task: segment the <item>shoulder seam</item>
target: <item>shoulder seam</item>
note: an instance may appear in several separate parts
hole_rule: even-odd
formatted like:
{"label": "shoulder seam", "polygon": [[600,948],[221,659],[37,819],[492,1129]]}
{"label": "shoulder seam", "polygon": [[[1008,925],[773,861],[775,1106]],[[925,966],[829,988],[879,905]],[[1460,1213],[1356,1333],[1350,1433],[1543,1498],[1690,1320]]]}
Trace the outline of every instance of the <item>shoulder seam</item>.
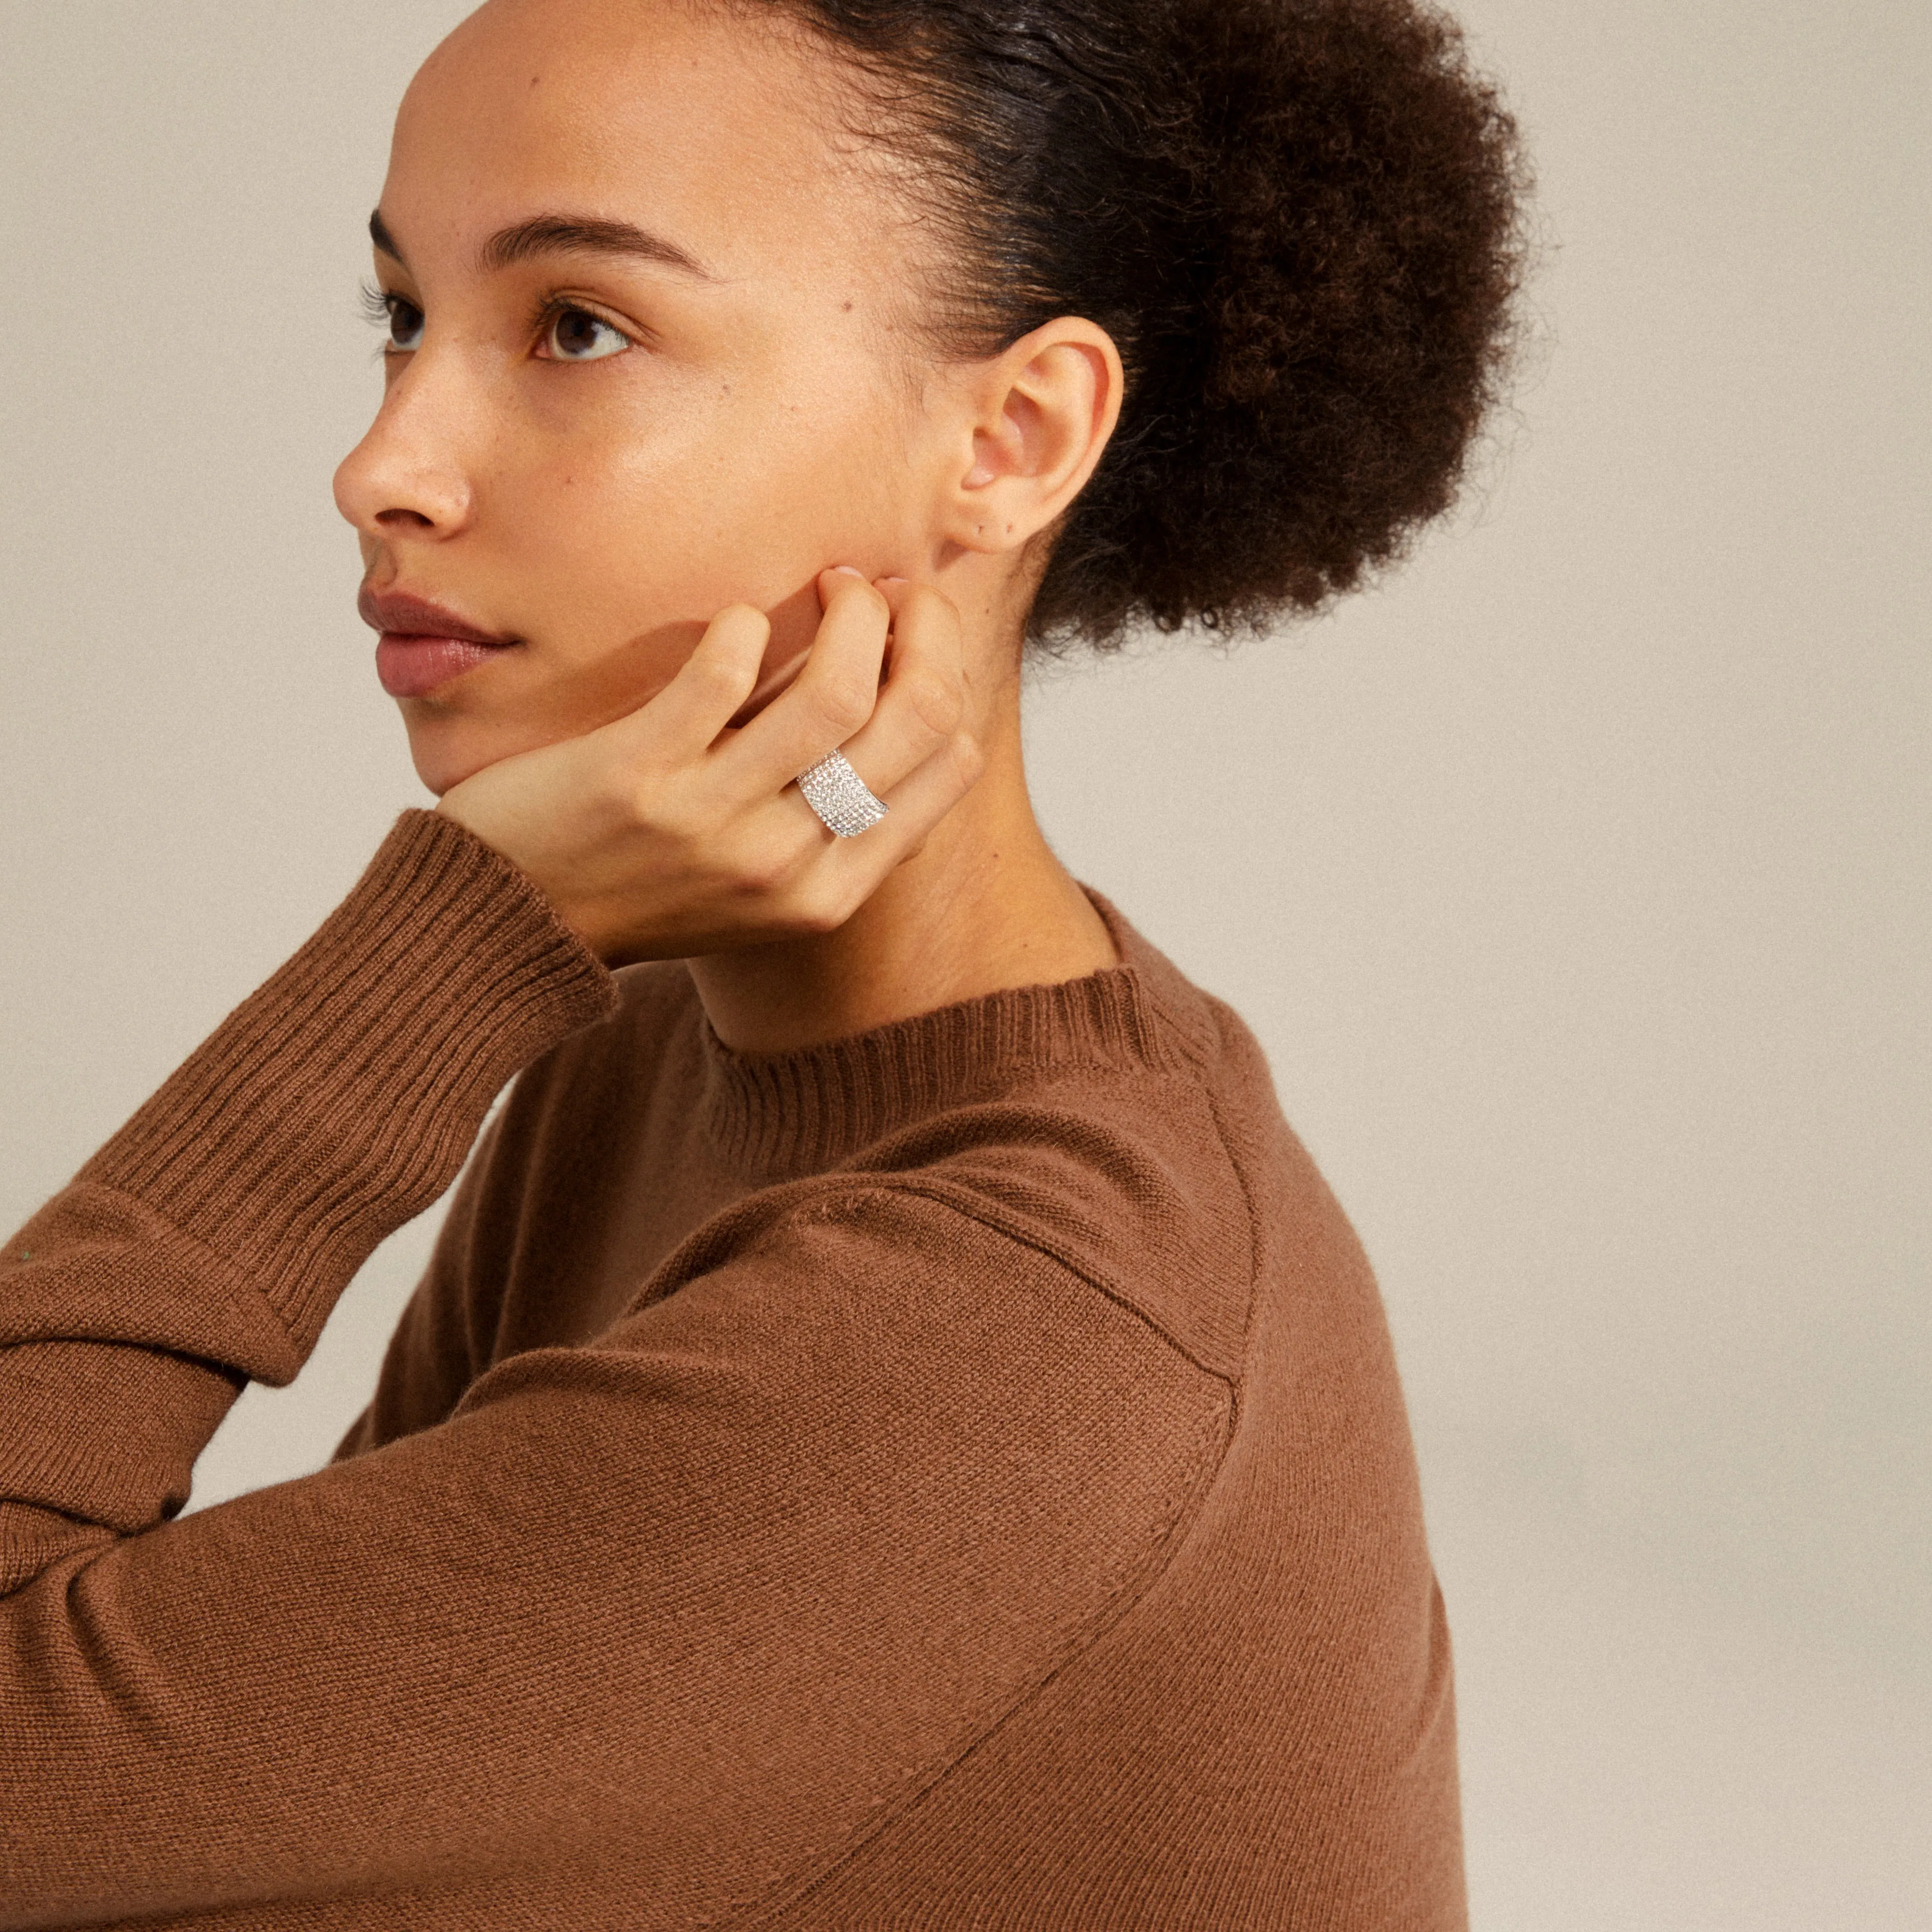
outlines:
{"label": "shoulder seam", "polygon": [[[787,1912],[809,1898],[867,1847],[926,1801],[992,1738],[1034,1704],[1058,1678],[1091,1651],[1161,1581],[1193,1528],[1219,1479],[1237,1429],[1238,1405],[1231,1390],[1226,1406],[1218,1402],[1197,1426],[1192,1451],[1175,1484],[1166,1517],[1134,1561],[1126,1562],[1100,1606],[1034,1683],[996,1713],[947,1762],[917,1771],[885,1801],[885,1816],[859,1825],[817,1870],[778,1884],[758,1897],[730,1901],[724,1914],[709,1916],[698,1922],[708,1926],[728,1924],[748,1928],[774,1923],[773,1914]],[[1210,1379],[1225,1384],[1226,1379],[1207,1370]]]}
{"label": "shoulder seam", "polygon": [[[849,1199],[862,1194],[922,1196],[1055,1262],[1106,1299],[1129,1313],[1175,1353],[1204,1376],[1228,1389],[1231,1399],[1238,1400],[1236,1382],[1208,1364],[1135,1301],[1069,1251],[965,1188],[932,1178],[902,1179],[872,1176],[862,1190],[854,1190]],[[1248,1320],[1251,1324],[1252,1296],[1252,1218],[1250,1204],[1251,1256]],[[836,1211],[834,1203],[830,1201],[818,1205],[821,1211]]]}
{"label": "shoulder seam", "polygon": [[1247,1228],[1249,1252],[1246,1287],[1241,1331],[1242,1372],[1232,1384],[1238,1420],[1254,1330],[1255,1310],[1261,1270],[1261,1240],[1258,1216],[1248,1176],[1230,1142],[1221,1106],[1212,1089],[1204,1085],[1203,1092],[1223,1155],[1240,1193]]}

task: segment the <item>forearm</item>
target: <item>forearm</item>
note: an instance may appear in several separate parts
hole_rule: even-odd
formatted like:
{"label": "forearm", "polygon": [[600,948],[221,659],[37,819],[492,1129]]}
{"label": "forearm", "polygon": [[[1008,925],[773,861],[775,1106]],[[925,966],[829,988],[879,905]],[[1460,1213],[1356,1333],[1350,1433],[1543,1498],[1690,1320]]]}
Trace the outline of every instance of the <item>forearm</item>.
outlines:
{"label": "forearm", "polygon": [[351,894],[292,958],[232,1014],[0,1255],[0,1588],[14,1588],[65,1549],[140,1532],[180,1510],[194,1460],[249,1378],[284,1386],[306,1361],[339,1294],[375,1245],[447,1188],[502,1082],[551,1042],[609,1009],[613,982],[514,868],[445,818],[413,812],[400,820]]}

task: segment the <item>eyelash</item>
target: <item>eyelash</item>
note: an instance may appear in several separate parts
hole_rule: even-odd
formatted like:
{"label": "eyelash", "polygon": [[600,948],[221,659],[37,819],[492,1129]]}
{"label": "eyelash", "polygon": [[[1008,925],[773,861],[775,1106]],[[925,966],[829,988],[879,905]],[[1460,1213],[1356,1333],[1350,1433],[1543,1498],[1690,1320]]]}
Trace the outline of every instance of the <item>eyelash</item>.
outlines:
{"label": "eyelash", "polygon": [[[552,295],[545,296],[538,302],[527,325],[527,332],[535,339],[542,339],[560,316],[573,311],[587,314],[622,338],[633,347],[638,346],[638,338],[631,331],[611,322],[584,304]],[[366,320],[374,326],[393,327],[396,304],[416,308],[404,297],[366,281],[360,287],[360,305]]]}
{"label": "eyelash", "polygon": [[364,317],[372,326],[381,326],[388,325],[392,320],[392,302],[395,298],[376,284],[364,281],[359,288],[359,304]]}

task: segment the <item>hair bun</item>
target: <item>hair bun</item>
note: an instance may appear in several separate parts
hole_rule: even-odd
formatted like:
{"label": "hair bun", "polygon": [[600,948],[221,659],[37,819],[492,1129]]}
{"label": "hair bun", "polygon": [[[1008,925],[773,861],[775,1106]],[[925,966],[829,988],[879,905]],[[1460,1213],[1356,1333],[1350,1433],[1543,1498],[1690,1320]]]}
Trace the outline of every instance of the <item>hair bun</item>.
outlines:
{"label": "hair bun", "polygon": [[925,164],[961,267],[946,327],[957,341],[1001,347],[1058,314],[1086,314],[1119,342],[1130,378],[1117,435],[1058,532],[1028,625],[1036,644],[1113,646],[1134,623],[1223,628],[1318,609],[1397,554],[1414,530],[1448,508],[1504,366],[1523,258],[1523,168],[1513,122],[1491,84],[1472,73],[1456,24],[1422,0],[780,0],[886,82],[888,118]]}

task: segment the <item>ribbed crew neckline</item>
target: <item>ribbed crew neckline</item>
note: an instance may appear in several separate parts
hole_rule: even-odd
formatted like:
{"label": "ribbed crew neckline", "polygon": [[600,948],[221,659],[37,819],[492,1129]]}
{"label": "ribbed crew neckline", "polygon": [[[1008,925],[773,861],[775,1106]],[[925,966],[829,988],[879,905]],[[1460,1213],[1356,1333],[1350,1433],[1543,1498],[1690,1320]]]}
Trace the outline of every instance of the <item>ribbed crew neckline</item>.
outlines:
{"label": "ribbed crew neckline", "polygon": [[829,1166],[890,1132],[944,1108],[998,1091],[1016,1076],[1076,1064],[1166,1070],[1204,1057],[1214,1028],[1195,988],[1129,923],[1107,897],[1082,883],[1082,888],[1106,924],[1120,958],[1118,964],[1068,981],[1000,989],[824,1043],[776,1054],[740,1053],[721,1040],[692,988],[704,1072],[700,1104],[706,1130],[722,1157],[743,1172],[809,1173]]}

